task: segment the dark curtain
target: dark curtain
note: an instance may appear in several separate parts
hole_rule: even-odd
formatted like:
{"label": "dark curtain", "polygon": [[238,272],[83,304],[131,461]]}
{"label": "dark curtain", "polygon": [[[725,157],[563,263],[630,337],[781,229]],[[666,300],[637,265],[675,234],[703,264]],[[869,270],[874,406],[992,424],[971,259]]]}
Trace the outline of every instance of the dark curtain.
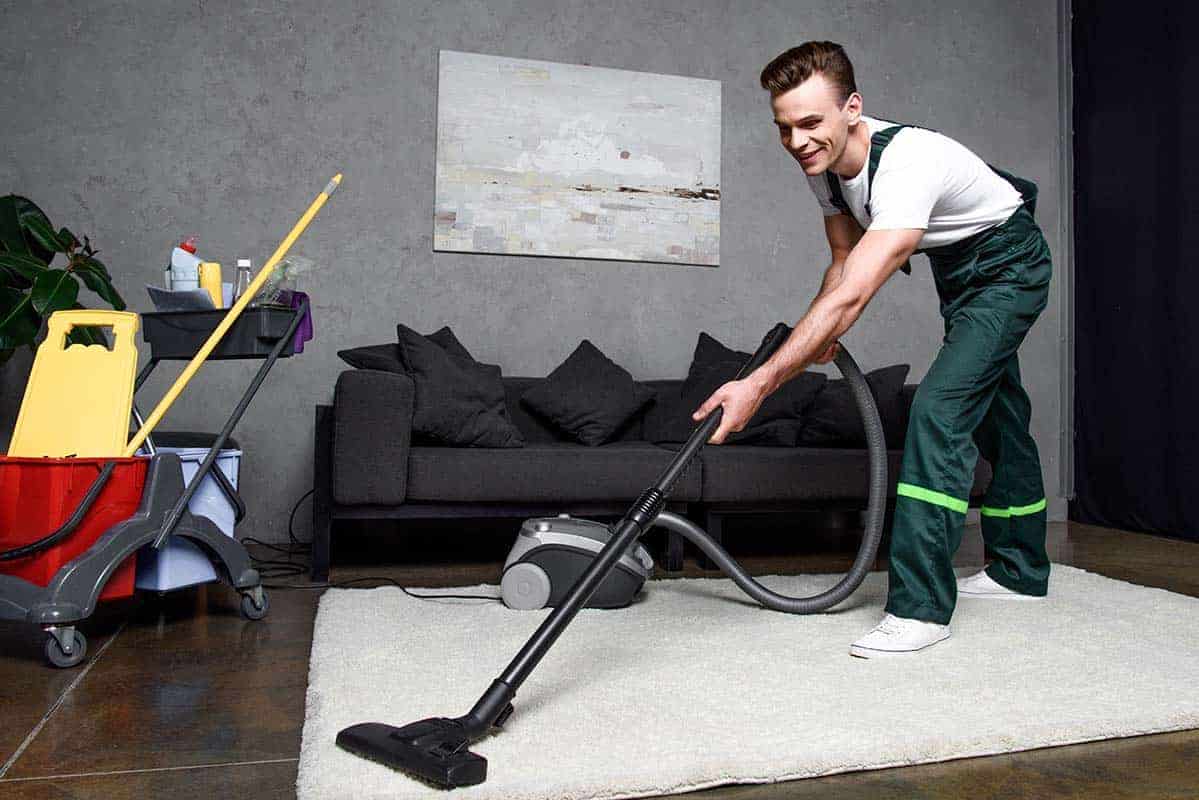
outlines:
{"label": "dark curtain", "polygon": [[1199,261],[1199,17],[1192,3],[1126,3],[1073,0],[1075,226],[1075,496],[1069,516],[1078,521],[1199,541]]}

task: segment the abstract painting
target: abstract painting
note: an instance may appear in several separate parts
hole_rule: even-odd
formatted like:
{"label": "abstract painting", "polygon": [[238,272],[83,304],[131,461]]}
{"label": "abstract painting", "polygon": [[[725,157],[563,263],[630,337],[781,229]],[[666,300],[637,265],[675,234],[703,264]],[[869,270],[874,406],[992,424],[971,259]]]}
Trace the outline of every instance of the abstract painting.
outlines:
{"label": "abstract painting", "polygon": [[442,50],[439,67],[434,250],[711,265],[719,265],[721,96],[720,81]]}

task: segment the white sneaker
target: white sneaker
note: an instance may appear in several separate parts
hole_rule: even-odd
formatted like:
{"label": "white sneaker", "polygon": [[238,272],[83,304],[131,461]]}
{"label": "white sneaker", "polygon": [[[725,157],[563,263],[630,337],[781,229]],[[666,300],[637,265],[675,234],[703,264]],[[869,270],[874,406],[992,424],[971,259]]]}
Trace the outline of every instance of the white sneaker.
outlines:
{"label": "white sneaker", "polygon": [[963,597],[993,599],[1020,600],[1028,601],[1043,600],[1045,597],[1024,594],[1005,587],[993,580],[984,569],[975,574],[957,579],[957,588],[959,596]]}
{"label": "white sneaker", "polygon": [[887,656],[911,654],[935,644],[951,636],[949,626],[920,620],[898,617],[888,613],[874,629],[851,645],[849,655],[864,658],[873,658]]}

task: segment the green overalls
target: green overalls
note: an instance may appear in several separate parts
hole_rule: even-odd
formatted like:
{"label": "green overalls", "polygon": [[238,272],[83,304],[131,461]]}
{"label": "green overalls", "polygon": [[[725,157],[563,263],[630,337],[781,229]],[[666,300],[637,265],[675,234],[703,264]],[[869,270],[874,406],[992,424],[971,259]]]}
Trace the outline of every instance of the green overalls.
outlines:
{"label": "green overalls", "polygon": [[[1029,595],[1045,596],[1050,566],[1045,548],[1046,506],[1038,449],[1029,431],[1031,405],[1020,379],[1017,350],[1039,313],[1045,308],[1052,269],[1049,248],[1033,218],[1037,185],[992,167],[1021,193],[1025,203],[1003,223],[953,244],[918,251],[929,256],[945,325],[943,345],[916,392],[911,409],[898,483],[890,556],[890,583],[886,611],[897,616],[948,624],[956,602],[957,586],[951,560],[960,544],[978,453],[993,466],[993,479],[983,499],[981,522],[989,576],[1004,587]],[[873,133],[867,175],[867,199],[881,154],[903,124]],[[835,176],[826,172],[834,205],[852,215]]]}

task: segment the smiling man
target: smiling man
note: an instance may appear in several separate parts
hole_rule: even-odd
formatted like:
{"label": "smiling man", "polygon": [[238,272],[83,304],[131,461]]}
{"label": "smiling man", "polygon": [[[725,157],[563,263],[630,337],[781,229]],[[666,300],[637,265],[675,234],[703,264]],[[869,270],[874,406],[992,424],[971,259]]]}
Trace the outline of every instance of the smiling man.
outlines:
{"label": "smiling man", "polygon": [[[796,159],[821,207],[832,257],[815,300],[773,357],[746,378],[723,385],[694,413],[697,420],[723,405],[723,419],[709,441],[717,444],[746,425],[766,396],[812,364],[834,359],[838,339],[857,321],[871,299],[896,271],[910,272],[908,260],[916,252],[929,256],[945,328],[944,343],[914,396],[904,447],[891,540],[888,598],[883,621],[850,647],[851,656],[868,657],[915,653],[946,639],[958,594],[995,599],[1038,599],[1047,593],[1049,563],[1045,549],[1045,500],[1037,447],[1029,432],[1031,405],[1021,383],[1016,351],[1045,305],[1052,270],[1049,249],[1034,219],[1036,185],[992,167],[962,145],[936,131],[864,116],[852,66],[842,47],[830,42],[809,42],[778,55],[761,73],[783,147]],[[957,581],[951,559],[960,544],[976,460],[980,451],[993,466],[993,478],[981,509],[987,568]]]}

